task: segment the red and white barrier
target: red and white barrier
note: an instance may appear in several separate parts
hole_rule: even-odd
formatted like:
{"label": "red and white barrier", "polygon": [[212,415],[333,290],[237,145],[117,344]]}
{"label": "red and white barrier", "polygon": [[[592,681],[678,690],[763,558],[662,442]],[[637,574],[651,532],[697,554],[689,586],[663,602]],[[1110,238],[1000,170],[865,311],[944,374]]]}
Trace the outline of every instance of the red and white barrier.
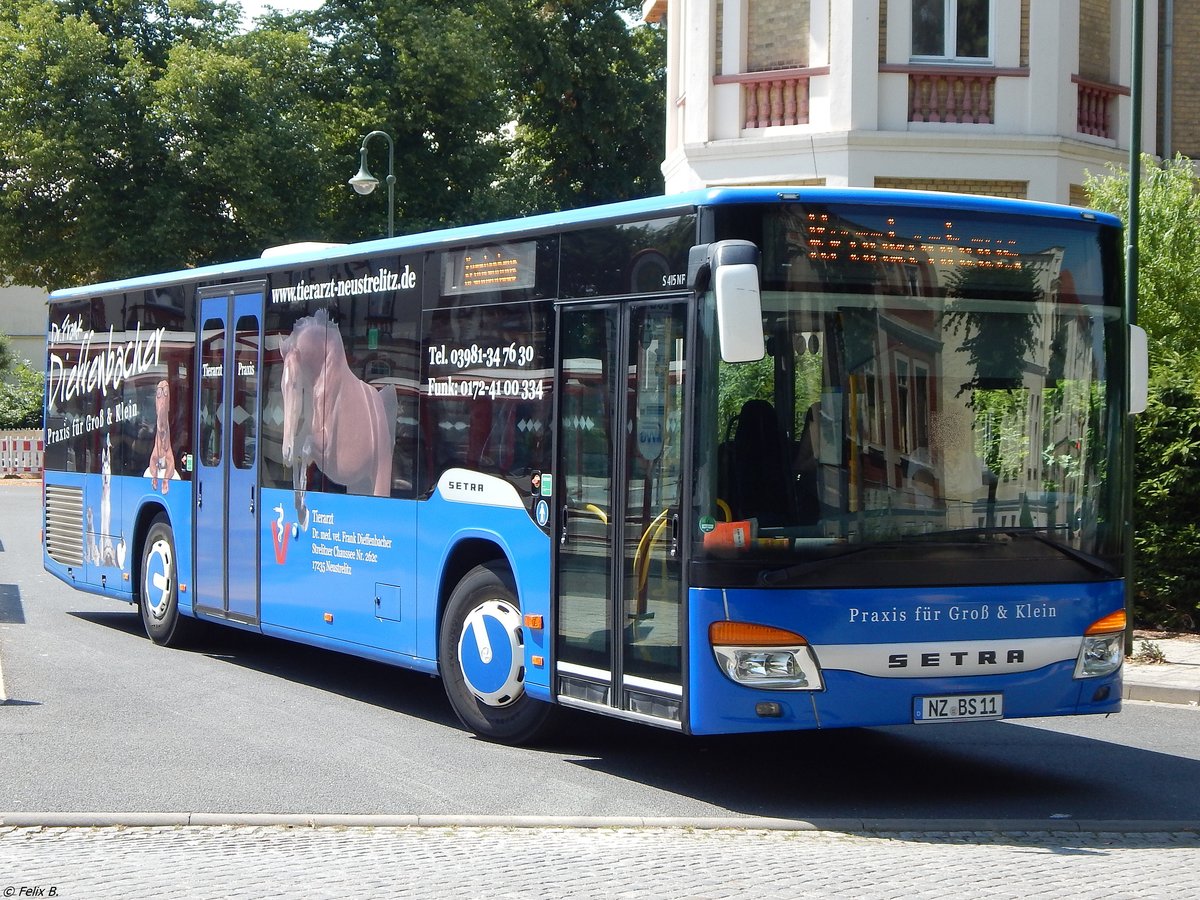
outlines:
{"label": "red and white barrier", "polygon": [[0,432],[0,477],[21,474],[41,475],[43,467],[44,447],[42,434],[38,432]]}

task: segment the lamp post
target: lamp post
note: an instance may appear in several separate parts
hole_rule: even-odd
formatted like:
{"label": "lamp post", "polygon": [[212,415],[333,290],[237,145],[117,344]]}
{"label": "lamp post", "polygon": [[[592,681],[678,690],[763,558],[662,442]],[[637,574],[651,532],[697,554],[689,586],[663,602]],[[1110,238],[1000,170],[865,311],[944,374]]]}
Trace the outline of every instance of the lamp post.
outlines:
{"label": "lamp post", "polygon": [[[1131,113],[1129,159],[1130,168],[1126,257],[1125,316],[1129,325],[1136,324],[1139,281],[1139,256],[1141,161],[1144,7],[1143,0],[1133,0],[1131,38]],[[1134,568],[1133,559],[1135,467],[1132,453],[1126,452],[1122,475],[1124,483],[1123,498],[1128,547],[1124,559],[1125,600],[1126,616],[1125,653],[1132,656],[1134,621]],[[1136,439],[1132,416],[1125,416],[1124,437],[1130,447]]]}
{"label": "lamp post", "polygon": [[388,173],[386,180],[388,191],[388,238],[394,237],[394,187],[395,183],[394,166],[394,141],[386,132],[377,130],[369,133],[364,137],[360,149],[360,169],[347,183],[360,195],[370,195],[379,184],[379,180],[372,175],[367,166],[367,144],[373,137],[380,136],[386,140],[388,147]]}

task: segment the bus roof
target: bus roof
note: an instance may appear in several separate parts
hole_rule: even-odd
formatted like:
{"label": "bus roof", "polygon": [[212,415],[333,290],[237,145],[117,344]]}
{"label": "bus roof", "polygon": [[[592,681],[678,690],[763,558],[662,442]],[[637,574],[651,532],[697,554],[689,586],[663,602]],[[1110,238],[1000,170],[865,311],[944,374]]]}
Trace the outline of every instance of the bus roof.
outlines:
{"label": "bus roof", "polygon": [[720,187],[494,222],[306,250],[280,254],[58,290],[51,293],[50,302],[139,290],[190,281],[215,281],[260,275],[285,268],[355,259],[374,254],[455,247],[497,238],[527,236],[588,224],[631,220],[655,214],[668,215],[697,207],[741,203],[773,203],[789,201],[878,205],[887,204],[999,214],[1028,215],[1077,221],[1087,219],[1119,227],[1120,219],[1109,214],[1075,207],[1031,201],[951,193],[865,188],[764,186],[760,187]]}

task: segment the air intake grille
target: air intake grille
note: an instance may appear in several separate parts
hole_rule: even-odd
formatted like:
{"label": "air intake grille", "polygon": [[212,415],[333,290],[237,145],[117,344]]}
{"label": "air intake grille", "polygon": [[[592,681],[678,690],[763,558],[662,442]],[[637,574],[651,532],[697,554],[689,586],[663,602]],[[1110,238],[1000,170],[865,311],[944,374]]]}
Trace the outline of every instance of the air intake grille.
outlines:
{"label": "air intake grille", "polygon": [[58,485],[47,485],[45,491],[45,536],[47,552],[50,557],[61,564],[80,566],[84,563],[83,552],[83,493],[81,488]]}

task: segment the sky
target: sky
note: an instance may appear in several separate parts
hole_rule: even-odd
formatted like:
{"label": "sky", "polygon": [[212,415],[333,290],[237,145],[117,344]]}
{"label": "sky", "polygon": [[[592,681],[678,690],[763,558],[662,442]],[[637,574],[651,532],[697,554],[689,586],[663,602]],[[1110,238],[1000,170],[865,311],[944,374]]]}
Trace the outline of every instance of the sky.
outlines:
{"label": "sky", "polygon": [[265,12],[267,7],[272,7],[283,12],[289,12],[314,9],[321,5],[322,0],[241,0],[240,5],[244,8],[243,21],[246,26],[251,25],[254,18]]}

